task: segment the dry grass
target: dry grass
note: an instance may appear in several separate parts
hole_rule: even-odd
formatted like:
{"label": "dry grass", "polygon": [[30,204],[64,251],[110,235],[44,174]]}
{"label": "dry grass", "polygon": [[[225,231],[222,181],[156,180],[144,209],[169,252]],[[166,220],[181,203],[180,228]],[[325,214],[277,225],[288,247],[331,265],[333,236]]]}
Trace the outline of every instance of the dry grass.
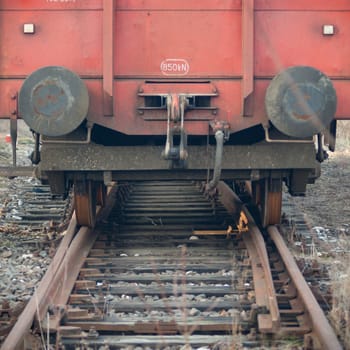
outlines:
{"label": "dry grass", "polygon": [[[338,254],[331,267],[330,275],[332,283],[333,295],[333,302],[332,309],[330,313],[330,318],[333,326],[343,342],[344,348],[350,349],[350,267],[350,237],[345,235],[339,238],[341,242],[337,244],[343,248],[342,252]],[[339,121],[337,131],[337,150],[346,152],[346,153],[350,151],[350,120],[345,121]]]}
{"label": "dry grass", "polygon": [[342,340],[345,348],[350,350],[350,297],[349,299],[350,291],[350,243],[349,238],[344,236],[340,238],[344,245],[344,250],[337,258],[332,265],[330,277],[331,277],[333,289],[333,303],[330,315],[331,321],[336,331]]}

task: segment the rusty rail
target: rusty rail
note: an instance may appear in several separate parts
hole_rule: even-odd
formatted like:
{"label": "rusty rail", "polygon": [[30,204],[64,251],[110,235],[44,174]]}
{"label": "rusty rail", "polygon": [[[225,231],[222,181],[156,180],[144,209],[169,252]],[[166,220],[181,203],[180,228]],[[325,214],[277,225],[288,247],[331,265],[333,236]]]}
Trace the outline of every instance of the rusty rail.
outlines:
{"label": "rusty rail", "polygon": [[270,268],[269,261],[264,240],[260,231],[256,225],[251,215],[247,209],[236,195],[224,182],[220,182],[217,187],[219,194],[220,200],[230,214],[237,216],[237,212],[243,211],[248,220],[249,231],[243,234],[243,239],[247,247],[251,261],[253,270],[253,274],[256,296],[256,301],[258,308],[268,310],[269,314],[265,313],[261,313],[258,317],[259,330],[264,333],[276,333],[280,327],[280,316]]}
{"label": "rusty rail", "polygon": [[[85,259],[99,234],[84,227],[77,232],[76,224],[73,219],[55,257],[38,289],[0,350],[19,348],[24,344],[26,335],[34,321],[39,322],[42,329],[49,332],[57,331],[57,338],[68,342],[70,337],[76,341],[93,328],[91,345],[106,341],[98,332],[103,331],[117,332],[114,338],[108,338],[111,343],[121,341],[118,332],[126,331],[147,334],[146,342],[158,340],[157,336],[148,335],[159,332],[170,335],[187,331],[189,325],[200,331],[232,330],[232,319],[223,317],[209,321],[202,318],[198,324],[195,318],[178,319],[159,316],[159,321],[150,320],[140,321],[132,316],[124,319],[113,318],[113,313],[105,319],[93,318],[94,313],[74,307],[80,305],[80,301],[89,302],[90,296],[81,291],[87,287],[96,292],[96,277],[111,279],[100,291],[108,291],[110,299],[114,295],[146,295],[158,292],[159,286],[155,287],[146,283],[150,277],[133,275],[119,277],[125,267],[147,272],[138,256],[131,254],[124,256],[103,250],[110,245],[109,237],[104,237],[104,225],[99,226],[101,233],[91,256]],[[271,244],[272,250],[267,251],[265,240],[247,209],[226,184],[220,182],[217,189],[220,201],[230,214],[230,223],[233,217],[237,223],[240,218],[239,212],[243,212],[249,221],[249,232],[239,231],[242,237],[236,236],[237,241],[244,242],[245,251],[250,258],[250,277],[253,273],[255,299],[251,304],[249,316],[241,325],[258,329],[259,333],[282,335],[295,334],[303,336],[306,348],[325,349],[342,349],[320,308],[295,264],[289,252],[275,227],[269,227],[268,231],[279,252]],[[118,227],[118,240],[123,236],[139,237],[144,233],[146,237],[150,236],[145,230],[142,223],[147,222],[148,231],[166,230],[166,224],[177,225],[176,218],[172,216],[177,207],[168,207],[163,204],[170,200],[174,190],[155,205],[153,188],[144,187],[140,198],[136,193],[125,212],[119,212],[120,208],[116,207],[117,218],[124,218],[124,227]],[[160,254],[156,261],[152,255],[149,270],[162,271],[177,263],[183,269],[183,257],[173,256],[174,261]],[[189,271],[198,268],[201,272],[196,255],[191,253],[186,257]],[[207,223],[202,218],[203,208],[201,204],[192,215],[189,222],[192,227],[194,218],[201,218],[200,223]],[[99,213],[100,220],[105,218],[112,206],[114,196],[110,194],[106,208]],[[118,311],[127,313],[135,300],[130,299],[123,304],[118,302]],[[147,217],[153,218],[162,215],[161,225],[155,226],[148,222]],[[283,310],[278,303],[288,299],[293,309]],[[174,293],[173,286],[164,287],[161,283],[163,296]],[[135,292],[131,290],[126,282],[138,277]],[[287,284],[293,292],[282,294],[276,291]],[[109,265],[112,260],[116,270],[106,273],[102,268]],[[163,282],[173,283],[174,277],[156,274],[163,278]],[[194,287],[186,286],[185,291],[190,293],[199,293]],[[126,283],[127,287],[112,284],[121,278]],[[169,309],[169,304],[161,307],[155,301],[153,307],[161,309]],[[221,286],[220,293],[232,293],[230,286],[226,292]],[[100,302],[105,303],[105,299],[92,301],[93,305]],[[188,231],[179,242],[187,241]],[[218,291],[210,288],[205,291],[213,294]],[[83,279],[76,282],[79,270]],[[88,264],[81,271],[82,263],[87,260]],[[148,306],[141,306],[144,313],[148,310]],[[175,232],[174,237],[179,240],[179,232]],[[301,306],[294,308],[295,302],[299,302]],[[136,302],[136,309],[141,307],[140,302]],[[64,325],[59,325],[64,314]],[[106,261],[102,265],[100,259],[105,257]],[[189,277],[195,282],[198,276]],[[143,195],[145,202],[138,202]],[[190,339],[196,341],[197,334]],[[280,255],[282,259],[271,258]],[[69,295],[74,288],[75,295]],[[164,190],[160,186],[159,195]],[[270,266],[275,270],[273,276]],[[104,240],[108,240],[109,244],[105,245]],[[220,271],[227,262],[220,266]],[[244,261],[242,266],[249,265]],[[203,275],[199,279],[203,283]],[[153,243],[151,238],[147,243]],[[173,308],[179,307],[173,303]],[[183,345],[184,339],[179,340]],[[123,341],[130,342],[130,338]],[[209,267],[205,265],[206,272]],[[297,322],[292,321],[298,317]],[[152,283],[155,277],[151,277]],[[142,286],[143,280],[146,285]]]}
{"label": "rusty rail", "polygon": [[331,350],[343,349],[339,342],[324,313],[316,300],[298,267],[295,261],[278,230],[275,226],[270,226],[267,231],[276,246],[288,272],[298,292],[298,294],[301,298],[312,322],[312,328],[315,335],[320,344],[319,344],[322,349]]}
{"label": "rusty rail", "polygon": [[277,333],[280,328],[280,315],[270,267],[264,239],[260,231],[257,227],[247,210],[245,210],[246,215],[248,216],[250,229],[248,233],[243,235],[243,239],[248,249],[252,264],[256,298],[256,302],[259,308],[266,307],[270,314],[263,313],[258,315],[258,326],[261,333]]}
{"label": "rusty rail", "polygon": [[[65,235],[48,269],[34,294],[28,303],[11,331],[2,345],[1,350],[11,350],[20,348],[24,348],[25,337],[36,318],[40,323],[44,319],[51,304],[65,303],[65,299],[68,298],[70,292],[73,287],[82,264],[95,240],[97,233],[85,227],[81,227],[77,232],[77,223],[74,213]],[[112,189],[109,194],[106,206],[98,209],[98,216],[99,220],[103,219],[107,216],[113,205],[114,198]],[[56,315],[50,322],[58,321]]]}
{"label": "rusty rail", "polygon": [[[266,252],[265,243],[260,231],[256,226],[247,209],[236,195],[225,183],[221,182],[217,188],[221,202],[230,213],[237,215],[237,211],[242,210],[249,220],[249,232],[243,236],[245,243],[250,251],[252,262],[256,295],[256,299],[258,306],[268,304],[268,308],[270,315],[262,314],[258,315],[259,330],[263,332],[277,333],[280,329],[280,318],[276,296],[270,270],[268,257]],[[275,245],[288,273],[292,283],[296,289],[298,294],[303,304],[304,311],[310,320],[312,332],[305,335],[304,342],[307,346],[308,341],[314,342],[311,348],[336,350],[342,348],[324,313],[318,303],[300,271],[292,255],[279,232],[275,226],[270,226],[267,231]],[[268,303],[263,299],[268,298]],[[268,281],[263,280],[267,277]]]}
{"label": "rusty rail", "polygon": [[[251,306],[255,306],[253,299],[247,295],[253,290],[249,280],[252,274],[251,266],[246,260],[248,252],[240,236],[225,237],[226,220],[231,219],[220,203],[206,200],[194,184],[189,182],[156,183],[146,181],[131,185],[130,195],[123,205],[117,206],[105,224],[99,226],[101,233],[83,268],[67,305],[67,312],[57,333],[58,344],[68,347],[83,344],[92,348],[97,347],[101,344],[118,347],[123,341],[126,346],[148,346],[154,348],[162,348],[167,345],[191,344],[197,347],[212,344],[232,344],[233,338],[223,336],[222,332],[247,329],[256,324],[256,319],[250,320]],[[194,234],[202,229],[207,236],[195,239]],[[219,227],[223,236],[211,235]],[[136,334],[131,339],[124,332]],[[88,333],[95,337],[83,338]],[[244,310],[244,316],[240,315],[239,310]]]}
{"label": "rusty rail", "polygon": [[42,310],[43,305],[47,305],[51,290],[48,289],[54,280],[57,272],[63,261],[76,232],[76,221],[74,213],[66,233],[57,251],[53,260],[33,296],[28,303],[0,349],[3,350],[11,350],[20,347],[23,342],[25,335],[29,330],[34,320],[35,315],[38,309]]}

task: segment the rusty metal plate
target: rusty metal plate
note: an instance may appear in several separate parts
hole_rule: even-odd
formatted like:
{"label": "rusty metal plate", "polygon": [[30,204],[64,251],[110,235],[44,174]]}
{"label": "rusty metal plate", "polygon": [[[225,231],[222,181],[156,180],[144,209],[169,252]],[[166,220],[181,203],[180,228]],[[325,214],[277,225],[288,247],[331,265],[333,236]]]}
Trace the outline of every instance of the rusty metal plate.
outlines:
{"label": "rusty metal plate", "polygon": [[337,103],[337,98],[335,90],[331,81],[327,76],[320,71],[314,68],[305,66],[295,66],[287,69],[278,74],[271,82],[267,90],[265,100],[266,109],[269,119],[276,128],[287,135],[300,138],[312,136],[322,131],[329,125],[335,114]]}
{"label": "rusty metal plate", "polygon": [[87,89],[82,80],[74,73],[64,67],[54,66],[39,69],[32,73],[24,82],[19,94],[19,113],[31,129],[40,134],[48,136],[59,136],[67,134],[74,130],[80,125],[87,115],[89,104],[89,97]]}

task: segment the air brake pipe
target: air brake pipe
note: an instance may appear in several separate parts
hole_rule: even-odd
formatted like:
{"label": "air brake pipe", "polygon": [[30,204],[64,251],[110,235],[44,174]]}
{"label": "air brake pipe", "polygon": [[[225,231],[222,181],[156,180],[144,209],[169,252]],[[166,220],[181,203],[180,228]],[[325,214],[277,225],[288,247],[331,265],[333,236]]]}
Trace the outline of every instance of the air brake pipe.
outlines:
{"label": "air brake pipe", "polygon": [[206,188],[207,192],[212,190],[216,187],[220,180],[222,167],[223,146],[224,142],[224,132],[221,130],[217,130],[215,134],[216,143],[216,147],[215,162],[213,178],[212,179],[208,184]]}

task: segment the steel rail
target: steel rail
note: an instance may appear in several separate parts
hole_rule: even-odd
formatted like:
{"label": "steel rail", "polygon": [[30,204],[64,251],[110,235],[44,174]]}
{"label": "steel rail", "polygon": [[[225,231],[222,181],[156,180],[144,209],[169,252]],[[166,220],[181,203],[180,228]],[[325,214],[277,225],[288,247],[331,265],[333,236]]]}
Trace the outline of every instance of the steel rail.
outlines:
{"label": "steel rail", "polygon": [[312,322],[312,328],[322,349],[328,350],[337,350],[343,349],[336,336],[325,315],[310,289],[290,252],[276,226],[269,226],[267,230],[270,236],[278,250],[288,272],[302,300]]}
{"label": "steel rail", "polygon": [[257,305],[261,308],[266,307],[270,314],[261,314],[258,316],[259,328],[260,331],[266,333],[277,333],[280,327],[280,315],[270,267],[265,243],[263,237],[254,220],[248,210],[237,196],[228,186],[228,185],[221,181],[218,185],[217,188],[221,202],[229,213],[235,216],[236,222],[240,212],[242,210],[248,219],[249,232],[243,234],[243,239],[248,249],[253,271],[253,277],[254,281]]}
{"label": "steel rail", "polygon": [[249,232],[243,234],[243,239],[247,247],[251,261],[253,270],[253,276],[255,289],[256,299],[258,307],[265,306],[270,314],[265,314],[263,313],[258,315],[258,326],[261,333],[277,333],[279,330],[281,325],[280,314],[271,271],[265,242],[263,237],[260,231],[256,225],[248,210],[244,207],[244,211],[249,221]]}
{"label": "steel rail", "polygon": [[[300,271],[291,253],[285,243],[276,226],[269,226],[267,231],[279,252],[279,254],[292,281],[295,286],[311,321],[312,333],[308,336],[319,343],[319,347],[323,349],[337,350],[342,348],[337,338],[324,313],[314,296]],[[217,187],[219,194],[220,200],[229,212],[235,215],[242,209],[249,220],[250,229],[248,235],[244,232],[243,237],[248,249],[251,244],[251,240],[255,245],[255,249],[260,250],[258,253],[263,264],[268,264],[268,258],[266,254],[265,244],[259,230],[254,223],[247,209],[236,195],[225,183],[221,182]],[[257,294],[256,297],[258,306],[261,302],[261,291],[267,290],[268,299],[275,295],[273,283],[270,283],[270,277],[266,285],[261,280],[263,277],[256,266],[256,257],[252,256],[253,270],[258,270],[255,273],[254,282],[259,284],[258,288],[255,288]],[[278,307],[272,299],[270,306],[271,317],[273,330],[278,332]],[[258,315],[262,320],[261,324],[263,328],[259,330],[264,332],[269,321],[266,315]],[[267,265],[265,272],[266,277],[270,268]],[[254,249],[251,253],[254,254]],[[275,301],[277,296],[274,296]]]}
{"label": "steel rail", "polygon": [[[4,343],[1,349],[23,349],[25,342],[25,337],[34,321],[40,323],[42,329],[50,331],[58,330],[61,319],[65,312],[68,299],[80,270],[86,258],[98,235],[97,231],[83,227],[77,232],[76,221],[73,219],[49,268],[37,290]],[[264,239],[248,210],[232,190],[225,183],[220,182],[217,188],[220,201],[229,213],[233,215],[234,219],[238,222],[240,211],[244,212],[249,222],[249,231],[242,233],[242,237],[248,251],[253,273],[255,294],[256,312],[251,314],[258,323],[259,333],[277,334],[282,330],[280,313],[270,267],[269,260]],[[310,339],[317,348],[330,349],[342,349],[333,331],[327,321],[322,311],[295,263],[276,227],[270,226],[268,231],[277,248],[291,279],[297,290],[303,305],[307,320],[311,319],[312,332],[305,335],[305,345]],[[106,207],[99,212],[99,220],[105,219],[114,202],[114,191],[109,194]],[[46,317],[50,304],[55,306],[54,312],[50,319]],[[167,330],[175,325],[166,323],[163,327]],[[153,324],[149,324],[149,332],[156,328]],[[138,325],[144,330],[146,324]]]}
{"label": "steel rail", "polygon": [[[245,259],[247,251],[240,237],[233,237],[232,242],[224,237],[213,237],[207,223],[216,228],[222,228],[223,222],[228,216],[222,205],[205,200],[193,183],[181,184],[145,182],[132,184],[130,194],[125,204],[115,208],[108,222],[101,226],[101,233],[80,275],[80,279],[75,285],[74,294],[70,296],[66,316],[57,332],[57,343],[61,346],[73,347],[83,344],[92,348],[107,344],[112,347],[121,343],[128,334],[135,333],[132,337],[143,337],[138,346],[160,347],[154,341],[162,342],[161,348],[169,344],[164,342],[164,337],[173,334],[186,334],[187,339],[177,338],[181,345],[189,344],[201,334],[201,343],[195,346],[213,344],[214,335],[222,334],[217,343],[232,343],[221,333],[240,328],[245,329],[256,323],[238,315],[241,310],[249,310],[256,305],[248,296],[252,289],[251,283],[243,283],[251,277],[251,265],[246,263]],[[200,205],[198,209],[195,205],[184,211],[183,205],[191,195],[196,195],[199,202],[205,201],[210,209],[210,213]],[[209,236],[202,239],[192,239],[197,225],[205,227]],[[162,231],[154,230],[156,222],[149,222],[149,218],[158,218]],[[229,299],[229,307],[224,309],[216,303]],[[162,208],[165,199],[172,207]],[[94,330],[88,340],[85,336],[90,330]],[[233,310],[235,300],[238,300],[237,309]],[[97,285],[96,280],[103,281],[103,285]],[[212,317],[207,314],[210,310],[214,313]],[[176,344],[174,339],[170,339],[171,345]],[[222,271],[234,271],[233,275]],[[174,196],[182,201],[173,201]]]}
{"label": "steel rail", "polygon": [[[81,227],[77,233],[77,222],[74,212],[65,235],[53,259],[39,285],[32,297],[19,317],[16,323],[2,345],[1,350],[7,350],[20,349],[24,348],[25,337],[33,323],[36,317],[41,322],[51,304],[57,305],[57,302],[64,303],[74,285],[78,273],[94,241],[97,236],[97,232],[86,227]],[[114,191],[110,191],[105,208],[98,208],[98,215],[100,221],[107,216],[113,205],[114,197]]]}
{"label": "steel rail", "polygon": [[33,322],[36,312],[41,309],[43,304],[48,301],[49,295],[48,286],[50,286],[59,268],[74,237],[77,230],[77,225],[75,215],[74,213],[73,216],[68,227],[65,235],[52,261],[34,294],[19,317],[14,326],[2,345],[1,350],[12,350],[20,347],[25,335],[29,330]]}

